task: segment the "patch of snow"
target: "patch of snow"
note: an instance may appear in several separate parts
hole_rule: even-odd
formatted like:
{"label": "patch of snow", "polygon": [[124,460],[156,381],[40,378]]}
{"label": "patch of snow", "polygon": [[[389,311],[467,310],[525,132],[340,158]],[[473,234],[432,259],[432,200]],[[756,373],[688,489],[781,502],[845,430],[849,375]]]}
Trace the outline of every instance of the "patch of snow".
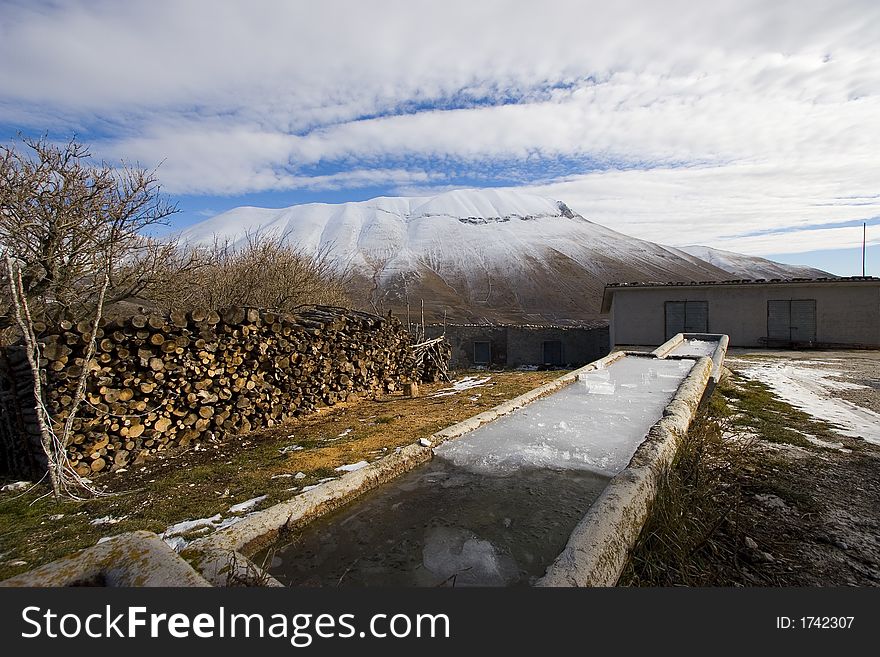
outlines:
{"label": "patch of snow", "polygon": [[228,510],[229,513],[237,514],[245,512],[250,510],[268,497],[267,495],[262,495],[234,505],[230,506]]}
{"label": "patch of snow", "polygon": [[[213,528],[218,531],[227,527],[229,527],[237,523],[243,519],[243,517],[237,517],[232,516],[224,519]],[[249,514],[245,517],[249,517],[254,514]]]}
{"label": "patch of snow", "polygon": [[831,441],[827,441],[814,436],[805,435],[805,437],[811,444],[828,449],[833,449],[847,453],[851,451],[844,447],[843,443]]}
{"label": "patch of snow", "polygon": [[452,387],[443,389],[430,396],[437,397],[453,395],[468,390],[485,385],[489,381],[491,380],[491,375],[481,379],[477,377],[464,377],[452,383]]}
{"label": "patch of snow", "polygon": [[278,451],[283,455],[302,450],[303,448],[302,446],[294,444],[294,445],[285,446]]}
{"label": "patch of snow", "polygon": [[813,278],[831,276],[827,272],[806,266],[784,264],[758,257],[702,246],[692,245],[670,250],[683,252],[698,258],[728,272],[736,278],[759,279]]}
{"label": "patch of snow", "polygon": [[301,472],[297,472],[294,476],[295,479],[300,480],[305,478],[306,477],[305,473]]}
{"label": "patch of snow", "polygon": [[352,432],[352,429],[350,428],[345,430],[337,436],[340,438],[344,437],[348,435]]}
{"label": "patch of snow", "polygon": [[831,395],[836,390],[860,389],[865,386],[833,379],[841,377],[842,372],[815,369],[794,364],[790,361],[775,362],[765,361],[737,369],[740,373],[749,378],[760,381],[770,387],[781,399],[815,417],[835,425],[840,434],[852,437],[860,437],[869,442],[880,445],[880,414]]}
{"label": "patch of snow", "polygon": [[111,525],[116,524],[125,518],[116,518],[110,515],[97,518],[90,521],[90,525],[96,526]]}
{"label": "patch of snow", "polygon": [[33,482],[25,481],[19,481],[4,485],[0,488],[0,492],[9,492],[21,490],[25,489],[31,486]]}
{"label": "patch of snow", "polygon": [[96,544],[97,545],[104,543],[115,537],[112,536],[107,536],[99,538]]}
{"label": "patch of snow", "polygon": [[287,473],[288,474],[279,474],[273,475],[272,474],[271,479],[276,479],[293,477],[295,475],[291,474]]}
{"label": "patch of snow", "polygon": [[353,464],[343,465],[335,468],[336,471],[345,472],[351,472],[356,471],[365,467],[370,464],[366,461],[362,460]]}
{"label": "patch of snow", "polygon": [[203,527],[216,527],[222,520],[222,515],[218,513],[212,517],[181,521],[168,527],[161,535],[163,539],[165,538],[184,534]]}
{"label": "patch of snow", "polygon": [[189,543],[184,538],[180,536],[175,536],[167,537],[163,537],[164,542],[176,552],[178,553],[186,547]]}
{"label": "patch of snow", "polygon": [[789,507],[783,499],[773,494],[756,494],[755,498],[764,505],[770,508],[776,508],[785,511],[789,509]]}

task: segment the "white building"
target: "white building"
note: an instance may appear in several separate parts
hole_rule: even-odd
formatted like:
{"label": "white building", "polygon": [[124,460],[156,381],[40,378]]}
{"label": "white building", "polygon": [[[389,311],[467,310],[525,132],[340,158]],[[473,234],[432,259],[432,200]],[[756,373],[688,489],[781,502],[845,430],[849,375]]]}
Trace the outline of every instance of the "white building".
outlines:
{"label": "white building", "polygon": [[633,283],[607,285],[604,292],[601,312],[610,314],[610,344],[615,345],[658,345],[679,332],[729,334],[730,346],[757,347],[811,346],[880,348],[880,278],[868,277],[851,278],[738,281],[687,283]]}

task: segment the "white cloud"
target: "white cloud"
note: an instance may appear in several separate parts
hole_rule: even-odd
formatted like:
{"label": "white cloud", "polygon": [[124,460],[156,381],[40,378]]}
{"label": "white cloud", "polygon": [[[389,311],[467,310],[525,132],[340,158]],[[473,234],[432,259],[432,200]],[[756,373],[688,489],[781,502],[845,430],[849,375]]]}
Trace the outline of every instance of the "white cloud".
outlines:
{"label": "white cloud", "polygon": [[[467,1],[291,3],[286,1],[234,3],[158,0],[122,3],[102,0],[62,3],[18,2],[0,8],[0,122],[25,128],[94,131],[97,155],[163,165],[159,176],[170,192],[235,194],[282,189],[338,189],[378,185],[406,188],[448,184],[447,170],[489,162],[540,157],[587,158],[616,168],[531,187],[562,199],[594,220],[641,237],[679,244],[698,242],[755,253],[780,252],[794,244],[844,244],[843,232],[805,231],[800,238],[736,237],[757,230],[837,222],[880,214],[876,197],[880,182],[880,4],[873,0],[842,2],[693,2]],[[420,166],[401,165],[416,157]]]}
{"label": "white cloud", "polygon": [[[798,163],[733,164],[724,166],[642,170],[610,171],[573,177],[565,181],[529,187],[531,191],[561,199],[589,219],[627,233],[674,246],[702,244],[749,254],[791,253],[834,248],[848,248],[861,238],[861,231],[855,228],[818,230],[810,226],[856,220],[880,215],[880,190],[876,165],[868,158],[861,161],[832,164],[820,159]],[[771,234],[748,236],[765,231]]]}

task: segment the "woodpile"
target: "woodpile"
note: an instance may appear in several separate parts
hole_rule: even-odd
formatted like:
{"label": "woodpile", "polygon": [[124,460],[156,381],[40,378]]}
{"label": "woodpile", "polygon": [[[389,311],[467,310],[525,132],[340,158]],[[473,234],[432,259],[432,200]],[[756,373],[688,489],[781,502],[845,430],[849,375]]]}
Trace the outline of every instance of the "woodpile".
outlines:
{"label": "woodpile", "polygon": [[443,336],[421,342],[412,346],[412,351],[415,361],[415,368],[419,375],[419,379],[423,382],[430,382],[449,381],[448,368],[452,353],[452,348]]}
{"label": "woodpile", "polygon": [[[357,394],[399,390],[405,381],[422,380],[420,366],[425,368],[427,377],[436,377],[436,367],[412,350],[409,335],[396,319],[338,308],[315,306],[290,315],[236,307],[219,311],[197,310],[187,313],[136,315],[103,323],[96,335],[96,352],[90,363],[84,360],[92,326],[62,322],[56,334],[43,338],[41,365],[45,373],[45,401],[57,434],[61,431],[74,398],[79,376],[86,367],[90,372],[85,398],[74,419],[68,450],[70,462],[81,475],[137,464],[158,451],[186,446],[220,436],[240,434],[259,427],[271,427],[323,405],[331,405]],[[22,364],[9,362],[9,370],[23,381]]]}

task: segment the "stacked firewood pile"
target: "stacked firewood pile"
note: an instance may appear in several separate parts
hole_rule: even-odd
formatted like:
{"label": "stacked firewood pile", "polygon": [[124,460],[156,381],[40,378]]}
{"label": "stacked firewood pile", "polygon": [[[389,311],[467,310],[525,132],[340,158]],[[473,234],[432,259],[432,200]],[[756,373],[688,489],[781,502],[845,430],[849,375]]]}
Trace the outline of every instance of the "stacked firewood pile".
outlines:
{"label": "stacked firewood pile", "polygon": [[85,396],[73,423],[67,456],[80,475],[125,467],[161,450],[185,446],[217,436],[241,434],[257,427],[269,427],[322,406],[346,400],[352,395],[399,389],[405,381],[423,380],[420,363],[425,363],[428,380],[436,378],[436,368],[413,352],[410,337],[396,319],[337,308],[315,306],[293,314],[280,314],[249,308],[231,308],[218,312],[203,310],[165,315],[137,315],[104,323],[97,333],[95,357],[88,363],[84,361],[91,325],[62,323],[57,334],[43,338],[41,366],[45,372],[46,405],[57,433],[62,429],[75,396],[78,379],[84,367],[91,369]]}
{"label": "stacked firewood pile", "polygon": [[430,382],[449,381],[448,368],[452,352],[451,347],[443,336],[412,345],[412,352],[414,356],[416,370],[420,373],[420,377],[423,382]]}

